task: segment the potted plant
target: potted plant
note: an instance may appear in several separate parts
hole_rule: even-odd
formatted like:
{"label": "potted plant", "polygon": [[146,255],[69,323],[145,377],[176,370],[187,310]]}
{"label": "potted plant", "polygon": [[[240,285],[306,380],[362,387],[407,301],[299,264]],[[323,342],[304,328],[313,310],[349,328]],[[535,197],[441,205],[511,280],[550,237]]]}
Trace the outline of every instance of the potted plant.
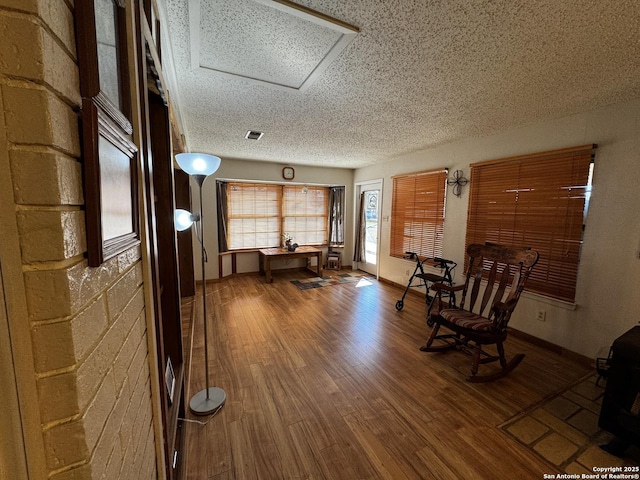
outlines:
{"label": "potted plant", "polygon": [[291,235],[287,233],[283,233],[282,235],[283,241],[284,239],[284,244],[283,248],[286,248],[287,251],[296,251],[294,250],[298,247],[298,243],[292,243],[293,239]]}

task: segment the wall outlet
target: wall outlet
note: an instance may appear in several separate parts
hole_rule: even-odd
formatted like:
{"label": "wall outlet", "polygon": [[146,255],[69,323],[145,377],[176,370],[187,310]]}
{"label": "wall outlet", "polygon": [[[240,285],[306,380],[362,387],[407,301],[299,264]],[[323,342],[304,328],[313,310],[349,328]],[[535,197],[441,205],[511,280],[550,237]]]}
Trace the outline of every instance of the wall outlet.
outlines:
{"label": "wall outlet", "polygon": [[410,270],[407,269],[405,273],[405,274],[407,277],[410,276]]}
{"label": "wall outlet", "polygon": [[545,322],[546,320],[546,311],[544,310],[538,310],[537,314],[536,319],[541,322]]}

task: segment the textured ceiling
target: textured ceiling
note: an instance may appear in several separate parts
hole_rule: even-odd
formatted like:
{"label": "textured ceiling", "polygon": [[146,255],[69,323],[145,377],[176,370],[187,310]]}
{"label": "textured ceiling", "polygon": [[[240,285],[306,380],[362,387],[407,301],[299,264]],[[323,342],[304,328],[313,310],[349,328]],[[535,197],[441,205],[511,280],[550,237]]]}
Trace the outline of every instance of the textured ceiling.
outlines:
{"label": "textured ceiling", "polygon": [[[389,160],[398,155],[472,136],[486,135],[503,129],[589,110],[601,106],[640,97],[640,0],[299,0],[295,2],[359,29],[340,53],[329,53],[333,42],[345,40],[340,31],[279,10],[268,0],[158,0],[163,6],[175,70],[177,106],[189,149],[221,156],[291,164],[355,168]],[[303,89],[298,88],[326,55],[328,59]],[[265,132],[259,142],[243,138],[248,129]]]}
{"label": "textured ceiling", "polygon": [[191,34],[191,66],[212,73],[223,73],[244,79],[283,88],[304,91],[322,73],[331,62],[352,40],[357,30],[351,30],[304,11],[269,0],[235,0],[232,4],[226,0],[212,0],[202,3],[198,0],[191,0],[189,4],[189,26]]}

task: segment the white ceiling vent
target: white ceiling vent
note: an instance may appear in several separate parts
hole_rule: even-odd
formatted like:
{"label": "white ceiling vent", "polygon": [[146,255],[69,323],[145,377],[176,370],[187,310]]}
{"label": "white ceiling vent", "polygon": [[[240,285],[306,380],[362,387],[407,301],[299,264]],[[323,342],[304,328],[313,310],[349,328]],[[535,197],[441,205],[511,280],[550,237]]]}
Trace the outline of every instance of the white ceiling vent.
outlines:
{"label": "white ceiling vent", "polygon": [[248,130],[244,138],[252,140],[257,140],[261,139],[264,134],[264,132],[255,131],[253,130]]}

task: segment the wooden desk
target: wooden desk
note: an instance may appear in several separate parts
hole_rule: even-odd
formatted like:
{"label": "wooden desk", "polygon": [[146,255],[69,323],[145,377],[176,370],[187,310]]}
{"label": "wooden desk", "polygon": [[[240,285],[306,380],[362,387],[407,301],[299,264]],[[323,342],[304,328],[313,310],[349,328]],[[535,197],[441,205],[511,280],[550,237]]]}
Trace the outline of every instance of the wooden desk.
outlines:
{"label": "wooden desk", "polygon": [[[289,251],[283,248],[268,248],[259,250],[259,262],[260,274],[264,273],[268,284],[272,282],[271,271],[271,262],[274,258],[276,260],[283,259],[287,260],[295,258],[307,258],[307,267],[320,277],[322,276],[322,251],[316,248],[307,246],[300,246],[294,251]],[[317,260],[317,266],[315,271],[309,264],[309,259],[316,256]]]}

